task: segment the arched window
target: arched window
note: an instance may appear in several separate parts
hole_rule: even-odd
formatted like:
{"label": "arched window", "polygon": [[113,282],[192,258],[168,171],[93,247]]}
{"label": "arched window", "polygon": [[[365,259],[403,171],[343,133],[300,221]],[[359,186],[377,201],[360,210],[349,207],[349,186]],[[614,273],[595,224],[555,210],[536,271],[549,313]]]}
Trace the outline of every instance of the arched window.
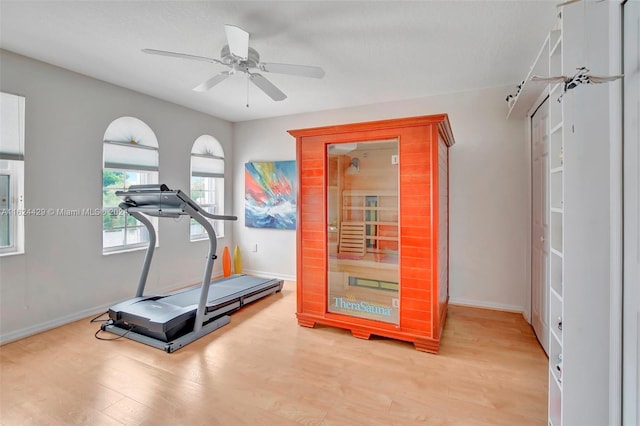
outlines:
{"label": "arched window", "polygon": [[108,127],[104,135],[103,158],[103,253],[107,253],[141,247],[145,247],[149,240],[149,236],[146,228],[131,216],[125,214],[118,206],[121,200],[115,195],[116,191],[128,189],[130,185],[141,184],[152,184],[158,182],[158,169],[159,159],[157,138],[150,127],[140,120],[132,117],[122,117],[113,121]]}
{"label": "arched window", "polygon": [[[212,214],[224,214],[224,153],[221,145],[214,137],[207,135],[202,135],[194,142],[191,153],[191,198]],[[202,226],[192,219],[190,229],[190,237],[192,241],[208,238],[206,232]],[[224,237],[224,221],[214,221],[213,226],[218,237]]]}

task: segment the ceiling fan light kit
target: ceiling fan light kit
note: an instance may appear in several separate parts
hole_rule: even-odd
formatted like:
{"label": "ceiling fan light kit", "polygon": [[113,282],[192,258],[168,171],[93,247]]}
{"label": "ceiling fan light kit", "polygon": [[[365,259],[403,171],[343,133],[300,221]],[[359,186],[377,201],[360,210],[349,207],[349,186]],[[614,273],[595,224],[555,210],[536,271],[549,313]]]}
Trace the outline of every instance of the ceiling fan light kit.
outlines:
{"label": "ceiling fan light kit", "polygon": [[324,75],[324,71],[321,67],[313,66],[275,63],[261,63],[259,53],[249,46],[249,33],[239,27],[232,25],[225,25],[225,31],[227,43],[221,50],[219,59],[153,49],[142,49],[143,53],[221,64],[231,69],[218,74],[195,87],[194,91],[203,92],[208,91],[218,84],[237,73],[244,73],[251,82],[268,96],[275,101],[281,101],[287,98],[285,94],[261,74],[251,71],[256,69],[263,72],[284,74],[321,79]]}

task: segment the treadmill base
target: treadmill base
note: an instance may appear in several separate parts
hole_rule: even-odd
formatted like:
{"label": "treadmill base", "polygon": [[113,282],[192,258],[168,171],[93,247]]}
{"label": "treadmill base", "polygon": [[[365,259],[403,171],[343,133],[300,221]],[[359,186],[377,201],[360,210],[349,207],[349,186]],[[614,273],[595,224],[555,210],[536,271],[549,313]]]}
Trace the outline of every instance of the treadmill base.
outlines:
{"label": "treadmill base", "polygon": [[101,327],[103,331],[107,331],[112,333],[165,351],[169,353],[173,352],[202,337],[230,323],[230,315],[225,315],[210,322],[197,331],[193,331],[171,341],[166,342],[141,334],[112,325],[104,325]]}
{"label": "treadmill base", "polygon": [[[240,274],[210,282],[208,298],[201,320],[197,317],[198,299],[201,293],[201,286],[196,286],[181,290],[162,296],[148,296],[138,297],[119,303],[109,309],[110,322],[102,325],[100,329],[171,353],[230,322],[230,314],[248,304],[282,290],[284,282],[280,279],[271,279]],[[198,322],[203,326],[197,327]]]}

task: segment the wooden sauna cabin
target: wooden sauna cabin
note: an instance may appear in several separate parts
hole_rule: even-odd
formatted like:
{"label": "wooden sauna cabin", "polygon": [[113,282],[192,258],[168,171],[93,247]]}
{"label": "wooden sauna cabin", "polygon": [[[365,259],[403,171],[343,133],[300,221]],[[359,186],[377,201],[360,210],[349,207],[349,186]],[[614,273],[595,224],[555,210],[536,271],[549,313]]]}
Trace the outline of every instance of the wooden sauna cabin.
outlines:
{"label": "wooden sauna cabin", "polygon": [[308,327],[322,324],[349,329],[355,337],[368,339],[372,334],[412,342],[418,350],[437,353],[446,316],[448,300],[448,234],[448,149],[454,142],[447,114],[435,115],[294,130],[288,131],[296,140],[299,187],[297,239],[297,320],[300,325]]}

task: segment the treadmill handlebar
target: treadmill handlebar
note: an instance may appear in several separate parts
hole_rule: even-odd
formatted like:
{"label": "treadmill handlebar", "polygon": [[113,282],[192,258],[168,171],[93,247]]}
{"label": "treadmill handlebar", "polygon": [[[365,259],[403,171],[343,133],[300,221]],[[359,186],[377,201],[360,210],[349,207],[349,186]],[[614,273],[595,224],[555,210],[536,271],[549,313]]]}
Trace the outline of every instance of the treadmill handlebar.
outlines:
{"label": "treadmill handlebar", "polygon": [[148,185],[131,185],[127,191],[116,191],[116,195],[124,201],[118,205],[120,208],[128,212],[137,212],[159,217],[174,217],[190,214],[184,209],[187,204],[198,213],[205,217],[216,220],[237,220],[237,216],[229,215],[218,215],[209,213],[200,206],[180,190],[171,190],[166,184],[152,184]]}
{"label": "treadmill handlebar", "polygon": [[204,216],[211,219],[218,220],[228,220],[235,221],[238,219],[237,216],[229,215],[217,215],[211,214],[201,209],[200,213]]}
{"label": "treadmill handlebar", "polygon": [[170,208],[158,209],[153,209],[146,207],[138,207],[129,205],[125,203],[121,203],[119,207],[128,212],[129,213],[134,213],[134,212],[146,214],[150,216],[159,217],[166,217],[177,218],[181,215],[188,214],[181,209]]}
{"label": "treadmill handlebar", "polygon": [[166,184],[141,184],[139,185],[131,185],[127,192],[136,192],[140,193],[144,192],[167,191],[172,191]]}

